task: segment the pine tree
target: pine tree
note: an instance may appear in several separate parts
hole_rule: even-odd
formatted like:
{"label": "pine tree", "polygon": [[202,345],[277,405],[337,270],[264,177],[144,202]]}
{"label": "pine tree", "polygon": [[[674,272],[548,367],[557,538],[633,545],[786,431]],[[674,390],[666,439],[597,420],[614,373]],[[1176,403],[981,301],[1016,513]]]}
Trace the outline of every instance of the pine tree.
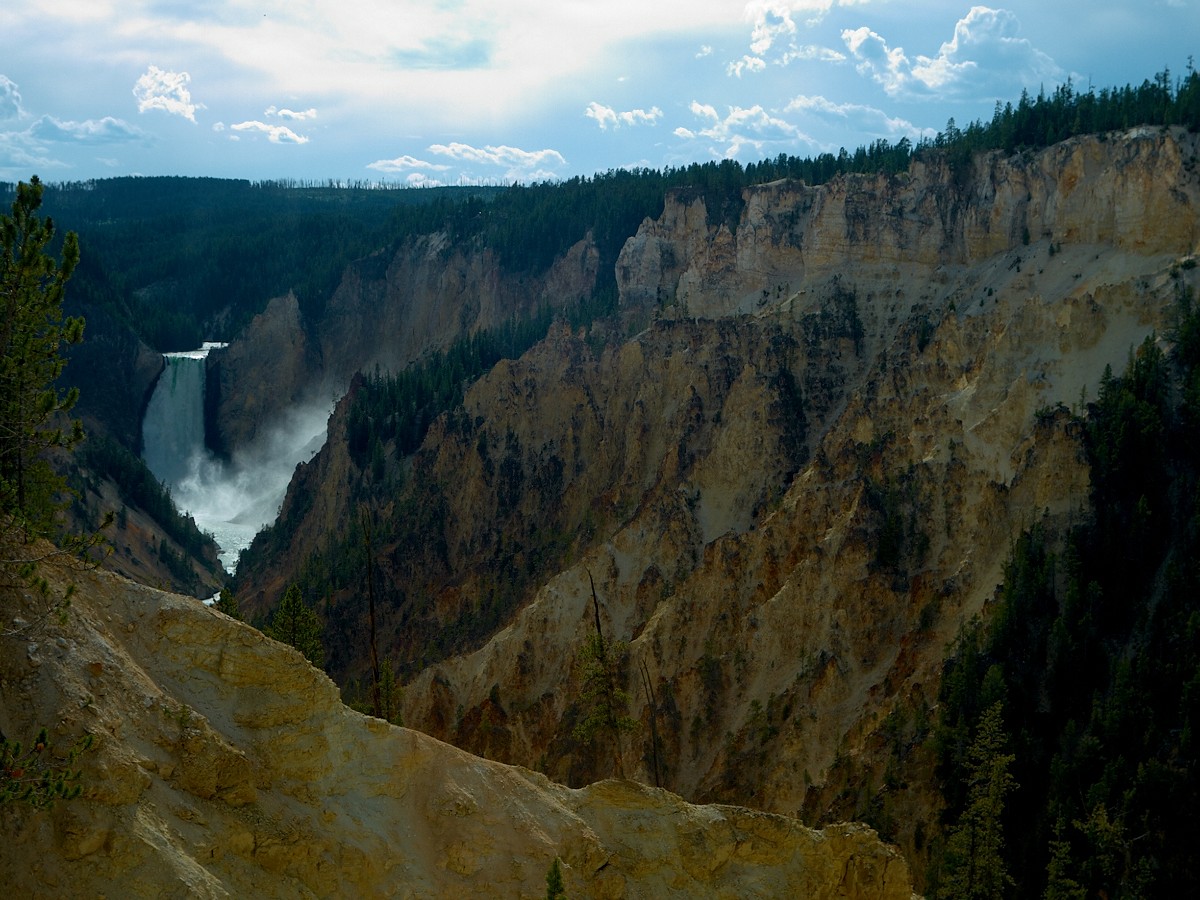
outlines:
{"label": "pine tree", "polygon": [[77,388],[61,393],[55,384],[67,362],[60,352],[63,345],[80,343],[85,322],[80,317],[63,318],[62,309],[65,287],[80,257],[76,235],[68,232],[63,241],[61,262],[57,262],[47,253],[56,233],[51,219],[37,217],[44,188],[35,175],[28,184],[19,184],[11,215],[0,216],[0,520],[8,537],[25,540],[50,534],[65,485],[44,456],[56,447],[68,449],[83,438],[79,420],[63,422],[79,396]]}
{"label": "pine tree", "polygon": [[579,703],[583,714],[572,732],[575,739],[585,743],[594,743],[606,735],[611,741],[614,758],[614,775],[624,778],[622,758],[621,735],[636,729],[638,723],[627,714],[630,696],[621,686],[623,682],[621,667],[627,649],[623,643],[604,640],[601,626],[599,603],[591,573],[589,572],[595,617],[596,632],[582,648],[577,664],[580,683]]}
{"label": "pine tree", "polygon": [[937,896],[959,900],[997,900],[1006,896],[1013,883],[1005,865],[1002,820],[1005,798],[1017,785],[1009,770],[1016,757],[1003,751],[1006,740],[1002,717],[1002,702],[992,704],[981,717],[975,738],[967,753],[966,767],[967,803],[959,821],[951,830],[947,841],[943,873]]}
{"label": "pine tree", "polygon": [[315,666],[320,667],[324,665],[324,649],[321,638],[322,626],[315,612],[304,603],[298,585],[292,584],[287,590],[280,605],[274,612],[264,632],[267,636],[295,647]]}
{"label": "pine tree", "polygon": [[226,587],[221,589],[215,608],[219,611],[232,618],[241,621],[241,617],[239,605],[237,598],[229,588]]}
{"label": "pine tree", "polygon": [[566,900],[565,886],[559,859],[556,856],[547,872],[546,879],[547,887],[546,896],[546,900]]}

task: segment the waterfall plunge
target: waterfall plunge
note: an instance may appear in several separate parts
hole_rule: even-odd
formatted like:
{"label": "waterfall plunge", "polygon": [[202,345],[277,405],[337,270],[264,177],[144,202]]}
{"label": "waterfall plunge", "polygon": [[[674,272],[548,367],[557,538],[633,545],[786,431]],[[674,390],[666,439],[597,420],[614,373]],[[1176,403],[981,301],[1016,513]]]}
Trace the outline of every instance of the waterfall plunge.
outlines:
{"label": "waterfall plunge", "polygon": [[232,572],[241,550],[248,546],[258,531],[275,519],[296,464],[310,458],[324,444],[329,406],[287,410],[271,433],[252,447],[238,450],[229,464],[213,456],[206,448],[204,437],[204,398],[207,352],[225,345],[206,342],[199,351],[165,354],[166,366],[153,392],[143,423],[143,458],[154,475],[168,486],[177,506],[195,519],[201,529],[212,534],[221,549],[221,563]]}

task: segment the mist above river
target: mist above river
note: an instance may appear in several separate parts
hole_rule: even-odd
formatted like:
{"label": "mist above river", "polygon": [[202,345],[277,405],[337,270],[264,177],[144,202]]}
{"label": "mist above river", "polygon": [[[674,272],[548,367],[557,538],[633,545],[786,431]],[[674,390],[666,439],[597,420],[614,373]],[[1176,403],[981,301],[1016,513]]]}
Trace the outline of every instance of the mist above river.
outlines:
{"label": "mist above river", "polygon": [[214,536],[221,550],[221,562],[228,571],[233,571],[240,553],[262,528],[274,522],[297,464],[309,460],[324,445],[330,406],[315,406],[289,409],[264,439],[234,455],[228,463],[203,450],[192,453],[185,475],[169,486],[177,507],[194,518],[200,528]]}

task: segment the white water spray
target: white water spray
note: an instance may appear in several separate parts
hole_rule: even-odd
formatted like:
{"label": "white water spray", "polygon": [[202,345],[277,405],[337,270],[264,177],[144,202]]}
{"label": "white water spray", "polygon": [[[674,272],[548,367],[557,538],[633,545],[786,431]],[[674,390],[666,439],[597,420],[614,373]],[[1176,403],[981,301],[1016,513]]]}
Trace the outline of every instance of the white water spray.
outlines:
{"label": "white water spray", "polygon": [[230,464],[209,453],[204,442],[204,393],[207,352],[224,344],[205,343],[200,350],[166,354],[166,365],[150,401],[143,424],[143,457],[151,471],[168,486],[177,506],[195,519],[201,529],[212,534],[221,550],[220,561],[231,572],[240,553],[264,526],[274,521],[296,465],[311,458],[324,444],[330,406],[297,408],[286,411],[268,435],[250,447],[236,451]]}

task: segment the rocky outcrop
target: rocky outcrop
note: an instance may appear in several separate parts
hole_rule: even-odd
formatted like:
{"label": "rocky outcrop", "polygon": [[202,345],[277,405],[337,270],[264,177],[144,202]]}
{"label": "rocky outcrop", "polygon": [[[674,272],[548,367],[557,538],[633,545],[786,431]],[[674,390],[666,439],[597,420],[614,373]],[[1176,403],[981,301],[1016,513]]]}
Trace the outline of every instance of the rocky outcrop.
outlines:
{"label": "rocky outcrop", "polygon": [[263,312],[254,317],[240,338],[225,348],[211,351],[207,359],[208,373],[206,391],[206,437],[212,449],[228,457],[235,449],[248,447],[266,435],[285,410],[317,401],[319,385],[313,375],[319,371],[320,353],[309,340],[295,294],[270,300]]}
{"label": "rocky outcrop", "polygon": [[226,454],[247,446],[272,426],[291,405],[328,402],[344,393],[354,372],[370,372],[377,366],[387,371],[400,369],[426,353],[449,346],[457,338],[526,318],[544,309],[565,309],[591,295],[598,272],[598,252],[591,240],[579,241],[542,274],[505,273],[492,251],[454,243],[445,232],[413,237],[394,250],[383,250],[350,266],[317,321],[303,322],[295,296],[276,298],[226,350],[212,356],[216,377],[209,380],[215,408],[208,435]]}
{"label": "rocky outcrop", "polygon": [[667,310],[680,315],[717,316],[756,312],[781,293],[791,294],[845,272],[858,278],[868,268],[920,271],[926,274],[979,263],[1031,246],[1090,245],[1122,253],[1182,255],[1193,252],[1200,238],[1196,190],[1197,136],[1180,129],[1142,129],[1124,134],[1076,137],[1040,152],[1006,156],[998,152],[981,155],[957,170],[941,158],[914,162],[909,171],[900,175],[844,176],[818,188],[787,180],[750,188],[744,192],[744,209],[735,236],[724,223],[710,222],[703,197],[686,191],[669,198],[661,218],[645,223],[621,251],[616,271],[625,310]]}
{"label": "rocky outcrop", "polygon": [[97,571],[54,567],[47,570],[56,593],[72,582],[78,587],[67,614],[45,617],[42,597],[6,588],[0,596],[0,726],[9,737],[49,726],[52,744],[63,749],[83,733],[94,735],[94,747],[79,758],[84,794],[41,812],[16,804],[0,805],[0,878],[9,890],[26,896],[85,897],[543,897],[546,871],[558,856],[570,897],[722,897],[738,895],[909,899],[911,890],[905,861],[864,826],[841,825],[814,832],[790,818],[734,807],[694,806],[665,791],[626,781],[608,781],[571,791],[527,770],[487,762],[413,731],[358,714],[341,705],[335,686],[293,650],[188,598],[161,593]]}

